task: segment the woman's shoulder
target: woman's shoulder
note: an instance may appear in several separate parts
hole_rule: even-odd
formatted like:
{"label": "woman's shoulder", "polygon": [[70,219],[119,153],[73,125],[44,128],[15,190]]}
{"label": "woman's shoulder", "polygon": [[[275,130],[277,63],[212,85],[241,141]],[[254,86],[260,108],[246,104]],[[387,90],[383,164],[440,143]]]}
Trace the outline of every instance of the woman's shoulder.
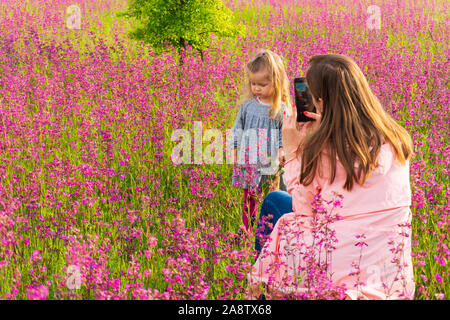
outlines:
{"label": "woman's shoulder", "polygon": [[[375,170],[375,172],[382,172],[386,173],[396,162],[396,156],[393,148],[389,142],[384,142],[384,140],[380,146],[377,158],[378,166]],[[331,158],[333,157],[332,153],[330,149],[326,147],[322,149],[320,156],[321,162],[321,167],[325,169],[326,172],[331,171]],[[336,174],[341,175],[345,175],[346,172],[341,162],[337,153],[334,155],[336,166]],[[359,162],[355,160],[354,167],[356,170],[359,166]]]}
{"label": "woman's shoulder", "polygon": [[[390,143],[383,140],[382,139],[380,146],[378,157],[390,157],[395,154],[393,148]],[[321,155],[327,158],[331,157],[331,152],[329,147],[325,146],[321,151]],[[336,152],[335,156],[336,160],[340,161]]]}
{"label": "woman's shoulder", "polygon": [[406,162],[402,164],[397,160],[397,156],[393,146],[388,142],[385,142],[385,143],[381,145],[379,154],[378,155],[378,163],[379,167],[376,170],[378,169],[378,171],[384,169],[385,171],[394,167],[397,168],[405,167],[409,167],[409,161],[406,161]]}

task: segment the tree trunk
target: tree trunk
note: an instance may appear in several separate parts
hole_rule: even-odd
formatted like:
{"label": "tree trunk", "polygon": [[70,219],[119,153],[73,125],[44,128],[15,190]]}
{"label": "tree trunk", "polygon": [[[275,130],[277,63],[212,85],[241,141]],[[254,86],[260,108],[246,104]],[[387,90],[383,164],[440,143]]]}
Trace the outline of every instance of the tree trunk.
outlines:
{"label": "tree trunk", "polygon": [[199,49],[198,50],[198,51],[202,61],[203,64],[204,62],[204,57],[203,50]]}
{"label": "tree trunk", "polygon": [[185,39],[182,37],[180,37],[179,40],[178,52],[179,60],[179,66],[177,71],[178,83],[178,92],[181,92],[181,79],[182,71],[181,73],[182,68],[184,65],[184,60],[182,54],[182,50],[185,50],[186,48],[185,43]]}

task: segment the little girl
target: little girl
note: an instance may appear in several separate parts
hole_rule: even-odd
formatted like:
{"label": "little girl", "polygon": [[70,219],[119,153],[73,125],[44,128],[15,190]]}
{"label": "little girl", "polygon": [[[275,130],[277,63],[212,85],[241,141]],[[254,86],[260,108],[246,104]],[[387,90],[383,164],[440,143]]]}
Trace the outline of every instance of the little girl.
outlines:
{"label": "little girl", "polygon": [[[249,217],[253,225],[256,214],[256,192],[260,192],[263,184],[267,182],[278,170],[278,162],[283,164],[283,154],[281,130],[282,126],[282,114],[287,108],[291,108],[289,88],[289,82],[282,59],[278,54],[265,50],[258,53],[246,66],[248,81],[246,85],[246,92],[232,130],[234,147],[233,158],[233,172],[232,181],[233,185],[244,189],[243,216],[244,228],[249,229]],[[280,190],[286,191],[282,175],[280,181]]]}

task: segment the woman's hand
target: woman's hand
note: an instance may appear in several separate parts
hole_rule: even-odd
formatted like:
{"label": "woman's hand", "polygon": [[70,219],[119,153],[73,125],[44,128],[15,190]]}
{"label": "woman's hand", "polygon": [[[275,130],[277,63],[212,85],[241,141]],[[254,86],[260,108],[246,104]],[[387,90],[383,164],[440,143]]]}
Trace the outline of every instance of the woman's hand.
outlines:
{"label": "woman's hand", "polygon": [[308,132],[316,130],[320,125],[321,118],[321,114],[318,110],[317,113],[309,112],[305,111],[304,114],[306,116],[313,119],[315,120],[303,124],[306,126],[308,126],[304,129]]}
{"label": "woman's hand", "polygon": [[291,115],[286,114],[285,110],[283,117],[282,140],[285,158],[285,162],[286,162],[295,157],[298,149],[302,144],[308,133],[312,131],[317,129],[320,124],[321,117],[320,113],[305,112],[304,115],[315,120],[304,123],[298,123],[299,129],[297,129],[297,111],[295,106],[292,106],[292,110]]}

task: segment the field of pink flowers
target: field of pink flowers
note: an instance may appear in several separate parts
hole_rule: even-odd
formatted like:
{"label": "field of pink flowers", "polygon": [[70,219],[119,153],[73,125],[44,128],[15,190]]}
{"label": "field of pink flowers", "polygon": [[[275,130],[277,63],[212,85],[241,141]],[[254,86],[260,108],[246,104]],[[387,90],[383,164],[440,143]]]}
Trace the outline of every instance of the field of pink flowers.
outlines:
{"label": "field of pink flowers", "polygon": [[[128,40],[127,33],[133,23],[116,17],[115,13],[125,9],[126,0],[65,0],[33,1],[3,0],[0,5],[0,299],[241,299],[245,297],[248,271],[254,260],[253,234],[237,235],[241,223],[241,190],[231,186],[231,166],[226,164],[176,165],[169,158],[175,143],[170,137],[174,129],[183,128],[192,132],[194,121],[201,121],[204,128],[230,129],[238,110],[236,104],[244,79],[244,64],[258,48],[268,48],[285,57],[290,79],[302,75],[311,56],[324,53],[339,53],[351,56],[362,68],[376,94],[385,107],[412,135],[416,151],[411,164],[413,257],[417,299],[449,299],[448,241],[449,187],[449,20],[444,1],[381,0],[373,1],[267,0],[226,2],[248,30],[244,38],[221,40],[211,37],[211,47],[205,51],[203,62],[191,49],[185,52],[184,64],[180,66],[175,49],[157,57],[146,44]],[[66,8],[75,3],[81,10],[81,29],[68,29]],[[381,10],[381,25],[378,30],[367,27],[369,5],[377,5]],[[326,293],[303,298],[327,297]]]}

